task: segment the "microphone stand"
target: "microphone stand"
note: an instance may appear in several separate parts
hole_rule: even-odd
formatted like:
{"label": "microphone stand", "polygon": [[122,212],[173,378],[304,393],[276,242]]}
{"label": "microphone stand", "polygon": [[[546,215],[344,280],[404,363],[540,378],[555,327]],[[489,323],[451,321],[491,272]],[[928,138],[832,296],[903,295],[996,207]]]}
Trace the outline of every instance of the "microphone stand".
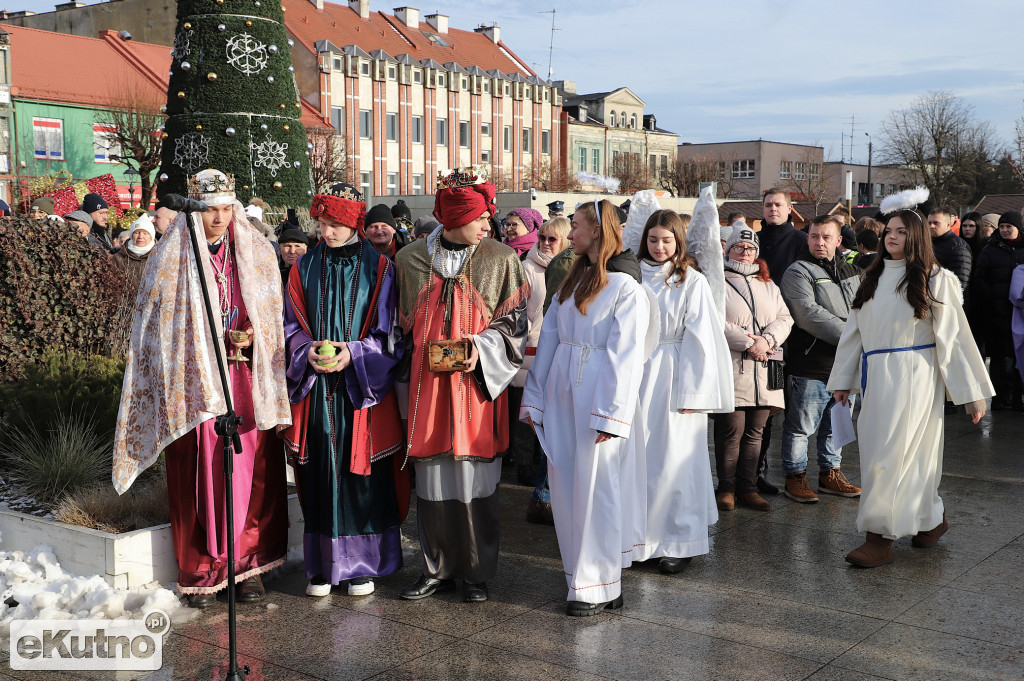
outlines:
{"label": "microphone stand", "polygon": [[[234,413],[224,356],[216,344],[221,341],[215,339],[216,359],[227,409],[226,413],[215,420],[215,433],[223,438],[223,464],[225,477],[226,505],[226,518],[228,542],[227,558],[228,564],[228,609],[229,671],[225,681],[241,681],[251,672],[247,665],[239,670],[237,658],[235,577],[233,485],[233,453],[242,453],[242,444],[237,431],[242,419]],[[212,337],[216,328],[214,314],[200,254],[197,230],[204,229],[195,212],[189,211],[188,216],[189,234],[194,255],[208,323]]]}

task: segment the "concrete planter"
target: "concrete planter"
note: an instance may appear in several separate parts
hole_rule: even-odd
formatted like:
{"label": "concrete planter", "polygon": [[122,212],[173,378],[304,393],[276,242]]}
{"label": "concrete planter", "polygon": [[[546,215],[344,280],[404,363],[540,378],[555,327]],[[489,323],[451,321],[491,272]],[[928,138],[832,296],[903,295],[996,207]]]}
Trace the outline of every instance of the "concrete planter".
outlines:
{"label": "concrete planter", "polygon": [[[28,550],[41,545],[51,546],[62,568],[67,572],[83,576],[100,575],[113,587],[125,589],[136,588],[156,580],[164,584],[177,582],[177,566],[169,524],[118,534],[80,527],[0,508],[0,529],[3,550]],[[297,495],[293,494],[288,497],[289,527],[289,548],[302,544],[303,521]]]}

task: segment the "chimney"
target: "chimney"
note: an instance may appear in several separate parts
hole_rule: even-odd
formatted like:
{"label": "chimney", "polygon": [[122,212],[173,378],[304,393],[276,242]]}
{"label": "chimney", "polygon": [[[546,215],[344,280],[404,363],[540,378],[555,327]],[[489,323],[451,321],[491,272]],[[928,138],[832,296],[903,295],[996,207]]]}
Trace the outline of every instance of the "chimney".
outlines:
{"label": "chimney", "polygon": [[317,10],[322,11],[324,10],[324,4],[323,0],[310,0],[310,2],[314,5]]}
{"label": "chimney", "polygon": [[74,9],[79,8],[85,6],[85,2],[75,1],[67,2],[55,5],[55,10],[59,10]]}
{"label": "chimney", "polygon": [[449,17],[446,15],[434,13],[436,14],[427,15],[425,18],[428,24],[439,34],[448,34],[448,21]]}
{"label": "chimney", "polygon": [[497,44],[500,40],[500,27],[496,25],[488,26],[482,25],[474,29],[475,32],[485,34],[493,43]]}
{"label": "chimney", "polygon": [[419,10],[415,8],[407,7],[394,8],[395,15],[407,28],[416,29],[419,27]]}
{"label": "chimney", "polygon": [[[369,5],[369,0],[349,0],[349,6],[351,10],[359,14],[360,19],[369,19],[370,12]],[[323,3],[318,0],[318,5]]]}
{"label": "chimney", "polygon": [[577,86],[575,81],[565,80],[557,80],[559,81],[554,81],[553,86],[557,89],[568,95],[573,95],[577,94]]}

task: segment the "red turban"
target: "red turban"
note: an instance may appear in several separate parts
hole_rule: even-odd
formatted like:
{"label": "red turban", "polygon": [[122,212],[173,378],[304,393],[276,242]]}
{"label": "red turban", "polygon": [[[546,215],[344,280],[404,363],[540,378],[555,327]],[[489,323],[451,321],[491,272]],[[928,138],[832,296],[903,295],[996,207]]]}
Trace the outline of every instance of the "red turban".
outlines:
{"label": "red turban", "polygon": [[433,214],[446,230],[460,228],[480,217],[483,213],[488,212],[493,216],[497,209],[495,200],[496,194],[494,185],[490,183],[481,183],[464,186],[440,187],[436,195]]}
{"label": "red turban", "polygon": [[362,235],[366,205],[361,199],[361,194],[350,185],[343,183],[334,184],[327,193],[314,195],[310,213],[311,218],[315,220],[322,216],[327,217],[347,227],[355,229]]}

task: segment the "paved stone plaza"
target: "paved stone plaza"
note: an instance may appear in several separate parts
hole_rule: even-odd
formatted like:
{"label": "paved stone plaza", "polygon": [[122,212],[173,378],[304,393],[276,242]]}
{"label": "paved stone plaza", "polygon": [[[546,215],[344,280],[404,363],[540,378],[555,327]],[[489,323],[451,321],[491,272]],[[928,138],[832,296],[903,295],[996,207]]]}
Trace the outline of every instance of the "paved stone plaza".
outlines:
{"label": "paved stone plaza", "polygon": [[[625,608],[588,619],[564,616],[565,586],[553,528],[527,524],[523,519],[529,489],[509,484],[503,486],[502,561],[486,604],[465,605],[456,591],[413,603],[398,600],[397,590],[416,579],[420,567],[414,511],[406,524],[406,569],[378,582],[374,595],[350,598],[342,587],[325,599],[305,598],[302,571],[289,571],[268,582],[266,603],[239,607],[239,660],[252,668],[251,681],[321,679],[470,680],[727,679],[842,681],[907,680],[1024,679],[1024,415],[1000,411],[975,427],[961,413],[947,420],[945,473],[941,489],[951,529],[934,549],[912,549],[908,537],[896,543],[896,563],[872,570],[849,568],[842,557],[863,539],[854,529],[857,501],[825,495],[818,504],[800,505],[781,496],[771,497],[771,513],[740,509],[724,515],[714,529],[715,549],[676,576],[660,575],[654,563],[630,569],[623,574]],[[164,654],[164,668],[148,679],[224,679],[227,653],[227,602],[174,629]],[[0,681],[116,678],[111,674],[14,672],[0,652]],[[855,445],[847,448],[843,470],[855,485],[860,479]],[[780,432],[776,431],[773,460],[777,463]],[[809,477],[816,488],[813,454]]]}

